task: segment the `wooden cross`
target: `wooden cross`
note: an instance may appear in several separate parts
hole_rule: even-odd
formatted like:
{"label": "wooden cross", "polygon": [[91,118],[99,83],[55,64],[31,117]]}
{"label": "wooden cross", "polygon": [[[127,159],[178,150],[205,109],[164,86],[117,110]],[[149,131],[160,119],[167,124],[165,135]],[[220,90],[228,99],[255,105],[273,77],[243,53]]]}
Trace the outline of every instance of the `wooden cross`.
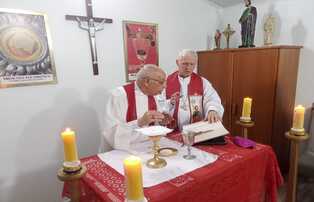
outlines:
{"label": "wooden cross", "polygon": [[93,17],[93,13],[92,0],[85,0],[87,16],[67,15],[65,15],[66,20],[77,21],[80,28],[84,30],[88,31],[89,35],[90,44],[92,59],[93,69],[93,73],[94,75],[98,75],[98,64],[96,46],[96,39],[95,35],[97,31],[100,31],[104,29],[104,23],[113,23],[112,19],[104,18]]}
{"label": "wooden cross", "polygon": [[236,32],[233,30],[232,29],[229,23],[227,26],[227,27],[223,32],[224,35],[226,39],[227,43],[227,48],[229,48],[230,37]]}

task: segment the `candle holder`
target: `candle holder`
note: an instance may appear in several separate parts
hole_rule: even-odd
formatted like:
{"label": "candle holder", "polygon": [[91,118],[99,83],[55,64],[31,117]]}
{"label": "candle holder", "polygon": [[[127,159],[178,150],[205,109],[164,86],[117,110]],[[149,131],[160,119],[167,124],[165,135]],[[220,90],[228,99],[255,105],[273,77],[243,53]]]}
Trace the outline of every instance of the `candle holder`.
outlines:
{"label": "candle holder", "polygon": [[69,187],[71,202],[79,202],[80,200],[80,180],[85,174],[87,170],[85,166],[80,164],[79,167],[80,167],[79,169],[75,171],[70,169],[72,171],[69,171],[69,168],[64,166],[58,170],[57,176],[60,181],[67,182],[69,185]]}
{"label": "candle holder", "polygon": [[290,130],[291,131],[286,132],[285,135],[291,142],[290,149],[290,154],[289,169],[288,184],[287,197],[287,202],[295,202],[296,200],[296,194],[297,178],[298,168],[299,148],[299,143],[308,139],[310,135],[303,130],[303,133],[300,132],[299,131],[297,135],[295,132]]}
{"label": "candle holder", "polygon": [[250,119],[252,118],[248,117],[240,117],[240,120],[238,120],[237,119],[236,124],[240,125],[243,129],[243,137],[247,139],[248,137],[248,128],[250,128],[254,126],[255,124],[255,122]]}
{"label": "candle holder", "polygon": [[304,128],[291,128],[290,131],[290,133],[295,135],[300,136],[305,135],[305,131]]}
{"label": "candle holder", "polygon": [[65,161],[63,164],[63,170],[64,172],[69,174],[78,172],[78,171],[82,169],[81,162],[79,161],[75,161],[69,162],[71,161]]}
{"label": "candle holder", "polygon": [[153,154],[153,158],[148,160],[146,163],[147,167],[156,169],[157,168],[161,168],[166,166],[167,164],[166,160],[159,157],[159,153],[158,151],[160,147],[159,146],[159,141],[161,137],[161,135],[156,135],[158,136],[150,136],[149,138],[153,143],[153,148],[152,146]]}
{"label": "candle holder", "polygon": [[241,116],[240,119],[241,122],[247,123],[252,122],[251,117]]}

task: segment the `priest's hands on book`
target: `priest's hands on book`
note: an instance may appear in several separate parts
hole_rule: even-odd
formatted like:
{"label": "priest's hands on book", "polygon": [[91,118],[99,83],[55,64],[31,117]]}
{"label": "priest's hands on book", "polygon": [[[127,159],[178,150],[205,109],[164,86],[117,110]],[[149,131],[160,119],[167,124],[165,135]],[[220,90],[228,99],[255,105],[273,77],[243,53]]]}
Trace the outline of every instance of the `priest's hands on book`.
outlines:
{"label": "priest's hands on book", "polygon": [[214,123],[220,121],[222,121],[217,112],[213,110],[211,110],[208,112],[207,119],[209,123]]}

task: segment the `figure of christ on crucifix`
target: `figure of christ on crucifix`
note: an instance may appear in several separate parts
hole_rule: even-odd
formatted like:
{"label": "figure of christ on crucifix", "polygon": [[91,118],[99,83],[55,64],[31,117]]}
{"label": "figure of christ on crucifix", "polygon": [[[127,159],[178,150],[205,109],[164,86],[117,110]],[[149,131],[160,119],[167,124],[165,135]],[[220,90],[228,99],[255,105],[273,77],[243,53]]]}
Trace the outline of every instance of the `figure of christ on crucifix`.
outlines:
{"label": "figure of christ on crucifix", "polygon": [[226,28],[223,32],[224,36],[225,36],[227,44],[227,48],[229,48],[230,38],[235,32],[236,31],[232,30],[231,26],[230,25],[229,23]]}
{"label": "figure of christ on crucifix", "polygon": [[84,30],[88,31],[90,43],[91,52],[93,68],[93,73],[94,75],[98,75],[98,62],[97,58],[96,41],[96,37],[95,35],[97,31],[100,31],[104,29],[104,23],[112,23],[112,19],[104,18],[93,17],[93,13],[92,0],[85,0],[87,16],[67,15],[65,16],[66,20],[77,21],[80,28]]}

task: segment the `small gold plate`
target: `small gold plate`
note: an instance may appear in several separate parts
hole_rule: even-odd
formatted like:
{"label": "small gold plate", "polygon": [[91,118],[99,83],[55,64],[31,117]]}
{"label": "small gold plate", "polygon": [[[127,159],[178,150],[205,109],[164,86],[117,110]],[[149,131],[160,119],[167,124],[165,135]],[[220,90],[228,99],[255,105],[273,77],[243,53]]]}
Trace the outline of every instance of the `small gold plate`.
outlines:
{"label": "small gold plate", "polygon": [[178,153],[178,150],[174,148],[168,147],[164,147],[166,148],[162,148],[158,149],[158,152],[159,156],[165,157],[174,156]]}

